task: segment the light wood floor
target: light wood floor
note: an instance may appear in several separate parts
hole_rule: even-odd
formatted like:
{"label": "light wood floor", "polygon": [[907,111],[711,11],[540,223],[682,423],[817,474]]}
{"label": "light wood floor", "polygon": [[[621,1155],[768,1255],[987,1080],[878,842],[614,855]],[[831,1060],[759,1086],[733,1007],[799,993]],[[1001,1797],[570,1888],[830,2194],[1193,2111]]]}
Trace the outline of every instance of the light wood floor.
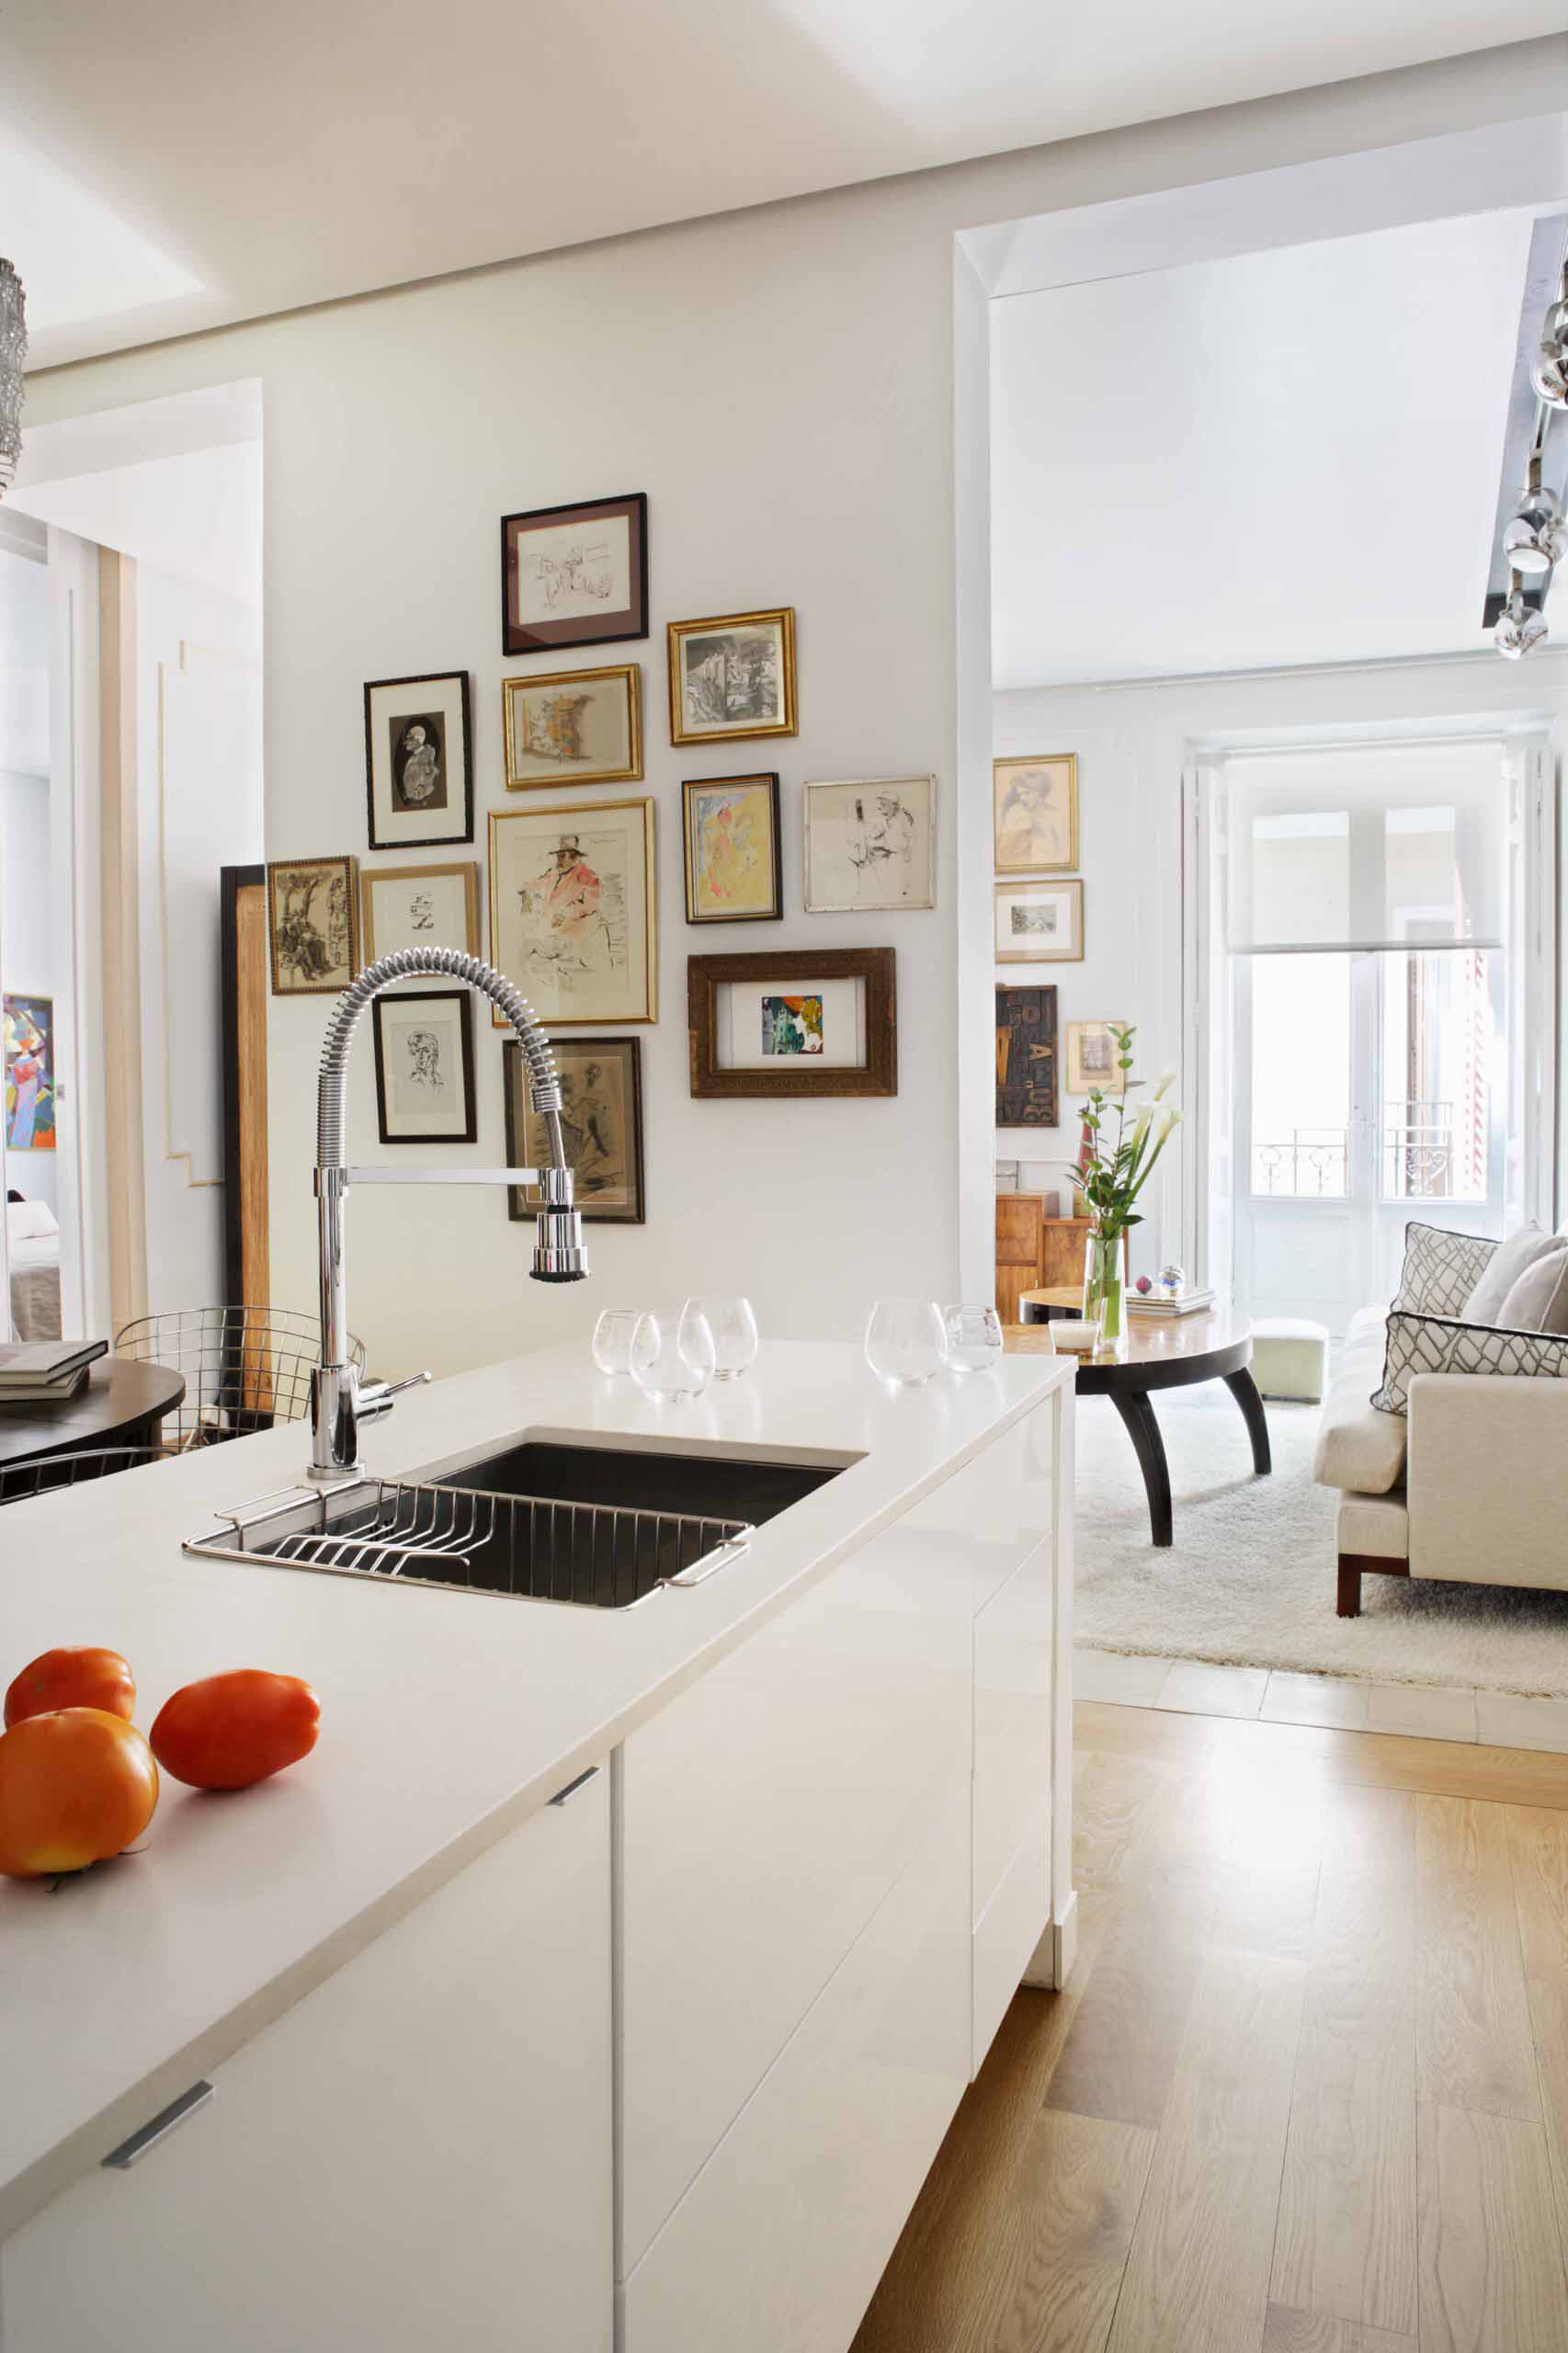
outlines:
{"label": "light wood floor", "polygon": [[862,2353],[1568,2353],[1568,1757],[1345,1731],[1175,1715],[1084,1702],[1077,1711],[1078,1962],[1063,1993],[1020,1992],[960,2110],[855,2343]]}

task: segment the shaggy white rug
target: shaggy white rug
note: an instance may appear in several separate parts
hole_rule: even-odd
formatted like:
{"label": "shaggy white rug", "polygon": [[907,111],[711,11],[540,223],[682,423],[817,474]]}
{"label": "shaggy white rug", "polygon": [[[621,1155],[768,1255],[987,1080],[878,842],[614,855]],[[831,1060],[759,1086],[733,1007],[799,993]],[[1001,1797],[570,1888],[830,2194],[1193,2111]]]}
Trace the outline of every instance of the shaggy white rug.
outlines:
{"label": "shaggy white rug", "polygon": [[1392,1681],[1568,1697],[1568,1595],[1368,1575],[1358,1620],[1335,1617],[1335,1496],[1310,1480],[1316,1407],[1267,1404],[1274,1470],[1268,1478],[1254,1477],[1244,1424],[1229,1393],[1218,1383],[1162,1393],[1153,1400],[1171,1470],[1175,1544],[1165,1552],[1151,1547],[1145,1495],[1130,1440],[1107,1399],[1079,1400],[1075,1639],[1082,1647]]}

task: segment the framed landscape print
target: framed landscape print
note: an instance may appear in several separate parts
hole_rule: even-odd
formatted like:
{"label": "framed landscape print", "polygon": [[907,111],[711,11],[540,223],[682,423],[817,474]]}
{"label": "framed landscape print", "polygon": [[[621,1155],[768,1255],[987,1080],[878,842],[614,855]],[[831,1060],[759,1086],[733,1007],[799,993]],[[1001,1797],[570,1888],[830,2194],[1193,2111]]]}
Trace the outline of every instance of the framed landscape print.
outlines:
{"label": "framed landscape print", "polygon": [[477,861],[364,870],[361,877],[363,953],[367,964],[395,949],[437,946],[457,948],[477,956],[480,952],[480,869]]}
{"label": "framed landscape print", "polygon": [[509,678],[503,683],[506,784],[508,790],[559,789],[564,783],[637,781],[642,778],[640,672],[636,665],[561,674]]}
{"label": "framed landscape print", "polygon": [[501,519],[503,651],[508,656],[646,637],[648,590],[647,504],[644,493],[591,502],[524,511]]}
{"label": "framed landscape print", "polygon": [[467,671],[369,683],[364,687],[369,839],[372,848],[400,848],[472,841],[473,806],[470,684]]}
{"label": "framed landscape print", "polygon": [[691,957],[687,964],[691,1092],[697,1097],[892,1097],[897,1093],[895,955],[891,948]]}
{"label": "framed landscape print", "polygon": [[267,866],[268,918],[273,993],[278,995],[334,993],[347,987],[358,969],[357,926],[357,864],[351,857],[272,861]]}
{"label": "framed landscape print", "polygon": [[412,992],[393,991],[372,999],[380,1133],[382,1143],[463,1143],[476,1141],[472,995],[466,987],[452,991]]}
{"label": "framed landscape print", "polygon": [[1084,957],[1084,884],[1081,880],[1055,882],[1045,881],[1000,883],[994,886],[994,951],[996,961],[1077,961]]}
{"label": "framed landscape print", "polygon": [[1027,987],[998,986],[995,991],[995,1124],[998,1128],[1056,1127],[1059,1123],[1059,1074],[1057,1032],[1057,989],[1052,986]]}
{"label": "framed landscape print", "polygon": [[668,648],[671,743],[675,745],[798,733],[794,608],[778,609],[668,624]]}
{"label": "framed landscape print", "polygon": [[1096,1089],[1110,1097],[1125,1094],[1126,1082],[1116,1032],[1125,1027],[1124,1023],[1096,1020],[1069,1023],[1066,1029],[1067,1050],[1067,1087],[1072,1094],[1084,1095]]}
{"label": "framed landscape print", "polygon": [[687,920],[691,924],[781,918],[781,848],[778,779],[776,772],[758,775],[685,781],[682,788]]}
{"label": "framed landscape print", "polygon": [[1067,871],[1078,866],[1078,783],[1075,754],[994,760],[994,871],[1000,875]]}
{"label": "framed landscape print", "polygon": [[[574,1176],[574,1203],[586,1222],[645,1222],[640,1040],[600,1036],[576,1039],[555,1050],[562,1098],[561,1123],[568,1161]],[[519,1044],[513,1039],[503,1046],[507,1162],[510,1166],[540,1166],[549,1159],[544,1123],[528,1101],[527,1074]],[[508,1214],[514,1221],[530,1218],[545,1204],[537,1188],[515,1186],[508,1188]]]}
{"label": "framed landscape print", "polygon": [[[490,960],[515,983],[547,1028],[648,1022],[656,1019],[656,917],[653,801],[647,798],[614,801],[558,803],[490,814]],[[494,1027],[507,1027],[503,1016],[494,1015]]]}
{"label": "framed landscape print", "polygon": [[56,1146],[53,998],[48,996],[6,993],[3,1002],[4,1057],[4,1143],[6,1150],[55,1150]]}
{"label": "framed landscape print", "polygon": [[814,913],[928,909],[934,905],[935,778],[928,776],[890,780],[806,783],[804,790],[804,907]]}

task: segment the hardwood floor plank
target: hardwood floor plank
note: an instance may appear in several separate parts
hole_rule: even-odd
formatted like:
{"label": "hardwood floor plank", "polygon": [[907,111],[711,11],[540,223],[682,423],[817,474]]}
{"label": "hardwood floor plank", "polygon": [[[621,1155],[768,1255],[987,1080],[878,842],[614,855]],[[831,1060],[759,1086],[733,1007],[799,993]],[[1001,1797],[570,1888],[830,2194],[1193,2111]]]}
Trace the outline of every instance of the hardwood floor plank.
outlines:
{"label": "hardwood floor plank", "polygon": [[1276,2303],[1269,2306],[1261,2353],[1417,2353],[1417,2339],[1319,2313],[1296,2310]]}
{"label": "hardwood floor plank", "polygon": [[1506,2117],[1424,2102],[1419,2110],[1420,2255],[1420,2342],[1423,2353],[1562,2353],[1568,2346],[1568,2288],[1555,2220],[1550,2168],[1541,2125]]}
{"label": "hardwood floor plank", "polygon": [[1403,1793],[1356,1789],[1338,1791],[1325,1836],[1275,2244],[1271,2292],[1278,2305],[1403,2336],[1416,2330],[1415,1965],[1416,1909],[1415,1800]]}
{"label": "hardwood floor plank", "polygon": [[1094,1755],[1084,1757],[1074,1774],[1074,1880],[1081,1898],[1114,1886],[1150,1815],[1172,1812],[1182,1779],[1178,1768],[1140,1758]]}
{"label": "hardwood floor plank", "polygon": [[1266,2322],[1272,2245],[1302,2001],[1304,1969],[1299,1962],[1242,1952],[1219,1952],[1209,1959],[1194,1998],[1176,2078],[1141,2209],[1110,2336],[1109,2353],[1257,2353]]}
{"label": "hardwood floor plank", "polygon": [[1116,1910],[1099,1949],[1094,1972],[1069,2029],[1044,2099],[1048,2107],[1074,2114],[1156,2128],[1165,2113],[1218,1898],[1221,1866],[1211,1863],[1144,1861],[1130,1865],[1117,1892]]}
{"label": "hardwood floor plank", "polygon": [[1271,1779],[1241,1778],[1236,1781],[1233,1835],[1226,1852],[1227,1866],[1210,1933],[1214,1944],[1294,1959],[1306,1959],[1313,1933],[1326,1824],[1337,1795],[1320,1783],[1281,1785]]}
{"label": "hardwood floor plank", "polygon": [[1522,1955],[1548,2147],[1552,2164],[1564,2252],[1568,2255],[1568,1816],[1540,1809],[1510,1809],[1507,1821]]}
{"label": "hardwood floor plank", "polygon": [[1417,1801],[1417,2090],[1423,2101],[1539,2120],[1540,2107],[1506,1817],[1497,1807],[1449,1798],[1424,1796]]}

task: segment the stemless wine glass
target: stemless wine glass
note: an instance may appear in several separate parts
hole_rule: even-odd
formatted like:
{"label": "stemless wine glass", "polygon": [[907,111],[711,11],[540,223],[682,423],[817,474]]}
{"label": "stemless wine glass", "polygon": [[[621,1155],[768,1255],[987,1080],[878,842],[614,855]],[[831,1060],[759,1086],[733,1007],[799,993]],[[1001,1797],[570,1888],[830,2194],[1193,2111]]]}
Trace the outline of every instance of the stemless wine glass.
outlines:
{"label": "stemless wine glass", "polygon": [[928,1381],[941,1369],[948,1348],[942,1316],[936,1303],[927,1300],[893,1298],[877,1301],[868,1320],[863,1348],[870,1369],[892,1386],[916,1386]]}
{"label": "stemless wine glass", "polygon": [[687,1307],[705,1316],[712,1335],[715,1350],[715,1380],[729,1381],[739,1377],[754,1361],[758,1352],[759,1337],[756,1316],[748,1299],[738,1296],[703,1295],[688,1299]]}
{"label": "stemless wine glass", "polygon": [[656,1402],[680,1403],[700,1396],[713,1376],[715,1366],[714,1340],[706,1317],[688,1302],[683,1309],[644,1313],[640,1318],[631,1345],[630,1362],[632,1376],[644,1393]]}
{"label": "stemless wine glass", "polygon": [[1004,1352],[1004,1339],[1000,1318],[994,1307],[981,1304],[955,1303],[943,1308],[942,1314],[947,1342],[947,1361],[956,1371],[964,1372],[987,1370],[1000,1361]]}
{"label": "stemless wine glass", "polygon": [[631,1373],[630,1353],[634,1334],[643,1311],[637,1309],[606,1309],[597,1317],[592,1338],[592,1356],[597,1370],[608,1375],[627,1376]]}

